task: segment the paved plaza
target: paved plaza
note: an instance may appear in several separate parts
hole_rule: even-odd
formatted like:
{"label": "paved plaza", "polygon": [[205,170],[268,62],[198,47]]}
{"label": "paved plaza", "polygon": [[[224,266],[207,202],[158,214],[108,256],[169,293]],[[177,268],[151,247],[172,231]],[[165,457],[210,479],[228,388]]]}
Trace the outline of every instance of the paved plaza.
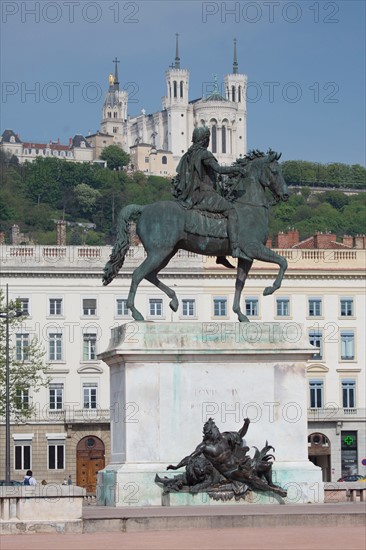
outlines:
{"label": "paved plaza", "polygon": [[66,550],[97,550],[104,549],[113,550],[117,549],[126,550],[253,550],[342,550],[364,550],[366,546],[366,527],[362,526],[354,527],[318,527],[314,528],[304,527],[228,529],[160,531],[127,533],[100,533],[71,535],[73,534],[44,534],[3,536],[1,542],[1,550]]}
{"label": "paved plaza", "polygon": [[[342,550],[366,550],[365,502],[314,505],[258,506],[225,506],[183,507],[117,508],[85,506],[83,514],[84,530],[90,531],[83,534],[41,533],[18,535],[2,535],[0,546],[1,550],[99,550],[103,549],[114,550],[250,550]],[[118,520],[133,520],[132,527],[126,522],[127,533],[116,529],[116,522]],[[208,525],[207,519],[211,519],[212,528],[199,528],[199,525]],[[171,528],[183,523],[189,526],[185,529]],[[167,526],[153,529],[153,525],[163,525],[164,518]],[[245,527],[237,526],[239,521],[241,525],[254,525]],[[230,527],[230,522],[236,527]]]}

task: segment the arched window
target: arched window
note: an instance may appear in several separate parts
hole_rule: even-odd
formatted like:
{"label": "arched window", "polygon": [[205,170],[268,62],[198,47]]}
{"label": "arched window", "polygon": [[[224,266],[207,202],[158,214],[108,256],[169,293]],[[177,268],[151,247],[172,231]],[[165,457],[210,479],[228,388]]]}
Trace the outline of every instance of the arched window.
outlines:
{"label": "arched window", "polygon": [[222,127],[222,153],[225,154],[226,154],[227,150],[226,141],[226,127],[224,124]]}
{"label": "arched window", "polygon": [[15,138],[16,137],[12,136],[10,138],[10,143],[15,143]]}
{"label": "arched window", "polygon": [[169,95],[170,99],[172,94],[171,93],[171,86],[169,83]]}
{"label": "arched window", "polygon": [[167,164],[167,158],[164,154],[164,156],[162,156],[162,164]]}
{"label": "arched window", "polygon": [[111,118],[111,112],[108,112],[107,114],[108,118]]}
{"label": "arched window", "polygon": [[183,81],[180,81],[180,98],[183,98],[183,85],[184,85]]}
{"label": "arched window", "polygon": [[217,130],[216,123],[213,123],[212,127],[211,128],[211,147],[212,153],[216,153],[217,151]]}
{"label": "arched window", "polygon": [[175,80],[173,83],[173,90],[174,98],[177,98],[177,83]]}
{"label": "arched window", "polygon": [[238,101],[240,104],[241,100],[241,96],[242,90],[240,85],[238,88]]}
{"label": "arched window", "polygon": [[236,100],[235,90],[235,86],[232,86],[232,101],[235,102]]}
{"label": "arched window", "polygon": [[202,126],[205,126],[206,124],[204,119],[200,119],[202,120],[200,122]]}

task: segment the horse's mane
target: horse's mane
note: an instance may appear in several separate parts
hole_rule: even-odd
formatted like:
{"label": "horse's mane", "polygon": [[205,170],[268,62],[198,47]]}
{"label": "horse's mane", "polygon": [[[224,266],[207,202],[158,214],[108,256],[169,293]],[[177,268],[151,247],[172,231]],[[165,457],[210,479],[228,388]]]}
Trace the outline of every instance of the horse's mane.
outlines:
{"label": "horse's mane", "polygon": [[257,149],[250,150],[243,158],[237,158],[234,164],[238,164],[242,166],[246,166],[252,161],[260,159],[264,159],[268,162],[278,161],[281,156],[281,153],[277,153],[270,148],[266,153]]}

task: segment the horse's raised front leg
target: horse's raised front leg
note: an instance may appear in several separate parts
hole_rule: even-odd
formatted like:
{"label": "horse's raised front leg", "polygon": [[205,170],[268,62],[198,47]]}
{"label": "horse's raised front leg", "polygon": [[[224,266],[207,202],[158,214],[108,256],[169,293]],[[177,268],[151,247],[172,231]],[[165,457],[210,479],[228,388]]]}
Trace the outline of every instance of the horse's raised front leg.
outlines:
{"label": "horse's raised front leg", "polygon": [[272,250],[260,243],[250,243],[244,247],[245,252],[251,257],[265,262],[272,263],[279,265],[279,271],[277,276],[272,286],[269,286],[264,289],[263,294],[265,296],[271,294],[281,287],[283,277],[288,266],[287,260]]}
{"label": "horse's raised front leg", "polygon": [[160,250],[149,253],[143,262],[133,273],[127,301],[127,306],[131,311],[133,318],[137,321],[143,321],[144,319],[143,315],[138,311],[134,304],[137,287],[143,279],[154,273],[158,273],[168,262],[173,255],[171,250],[168,251],[160,249]]}
{"label": "horse's raised front leg", "polygon": [[237,275],[235,287],[235,292],[233,306],[233,310],[238,316],[238,320],[241,322],[249,322],[248,317],[242,313],[240,305],[240,301],[243,288],[245,284],[246,279],[252,265],[253,261],[243,260],[245,259],[239,259],[238,262]]}

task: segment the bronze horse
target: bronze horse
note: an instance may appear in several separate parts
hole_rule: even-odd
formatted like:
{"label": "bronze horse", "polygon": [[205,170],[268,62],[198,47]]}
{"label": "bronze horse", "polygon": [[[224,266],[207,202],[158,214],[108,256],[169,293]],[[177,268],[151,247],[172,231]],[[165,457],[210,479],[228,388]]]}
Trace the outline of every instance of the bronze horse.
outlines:
{"label": "bronze horse", "polygon": [[[104,269],[103,284],[108,285],[116,276],[123,263],[130,245],[128,232],[129,220],[138,216],[137,233],[145,249],[147,256],[140,266],[133,272],[127,303],[134,319],[138,321],[144,320],[143,316],[136,308],[134,304],[137,287],[144,278],[164,292],[171,300],[169,305],[173,311],[177,311],[179,303],[175,292],[158,279],[158,274],[169,262],[180,248],[198,254],[214,256],[229,256],[231,249],[226,232],[220,237],[201,236],[187,231],[186,226],[187,218],[193,212],[182,207],[178,201],[173,200],[144,205],[129,205],[121,210],[118,219],[118,236],[109,260]],[[237,274],[233,310],[238,316],[239,321],[249,321],[240,308],[240,298],[248,274],[254,260],[258,260],[278,264],[279,271],[273,285],[265,288],[262,295],[270,295],[280,287],[287,267],[286,259],[265,246],[268,236],[269,204],[264,189],[269,188],[276,202],[288,199],[288,189],[278,162],[280,155],[271,150],[266,154],[255,150],[236,162],[246,169],[247,174],[238,176],[230,186],[227,198],[235,204],[239,220],[239,243],[248,259],[238,259]],[[213,223],[227,224],[224,218]]]}

